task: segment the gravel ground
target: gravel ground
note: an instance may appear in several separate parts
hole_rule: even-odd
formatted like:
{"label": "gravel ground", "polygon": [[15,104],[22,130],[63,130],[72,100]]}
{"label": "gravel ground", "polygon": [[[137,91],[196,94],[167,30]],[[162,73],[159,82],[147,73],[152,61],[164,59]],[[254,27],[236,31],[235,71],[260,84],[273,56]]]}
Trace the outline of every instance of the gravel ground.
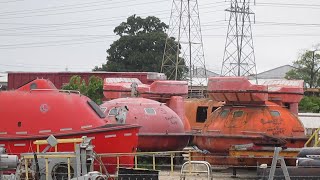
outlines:
{"label": "gravel ground", "polygon": [[[223,170],[218,170],[220,171],[213,170],[212,175],[212,180],[226,180],[245,179],[257,179],[255,170],[251,170],[245,169],[237,170],[237,176],[233,178],[232,169],[225,169]],[[180,171],[175,171],[172,173],[169,171],[160,171],[159,176],[159,180],[175,180],[180,179]],[[206,173],[202,173],[192,174],[187,173],[186,176],[185,180],[207,180],[208,178]]]}

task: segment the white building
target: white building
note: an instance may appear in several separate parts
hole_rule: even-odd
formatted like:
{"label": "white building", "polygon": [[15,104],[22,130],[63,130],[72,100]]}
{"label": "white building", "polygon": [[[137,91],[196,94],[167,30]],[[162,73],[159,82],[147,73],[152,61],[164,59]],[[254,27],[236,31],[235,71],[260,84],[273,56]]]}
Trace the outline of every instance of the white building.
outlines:
{"label": "white building", "polygon": [[3,90],[7,89],[8,81],[8,74],[6,73],[0,73],[0,90]]}

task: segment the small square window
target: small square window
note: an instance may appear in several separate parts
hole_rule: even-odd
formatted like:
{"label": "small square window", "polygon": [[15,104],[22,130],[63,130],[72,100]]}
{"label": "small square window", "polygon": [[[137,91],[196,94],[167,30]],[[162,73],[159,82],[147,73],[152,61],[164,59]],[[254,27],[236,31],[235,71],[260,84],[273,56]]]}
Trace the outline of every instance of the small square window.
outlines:
{"label": "small square window", "polygon": [[280,116],[280,112],[276,111],[270,111],[271,116],[278,117]]}
{"label": "small square window", "polygon": [[104,112],[106,112],[107,108],[108,107],[101,107],[100,105],[100,109]]}
{"label": "small square window", "polygon": [[154,109],[152,108],[146,108],[144,109],[146,114],[151,115],[155,115],[156,113]]}
{"label": "small square window", "polygon": [[110,109],[109,114],[108,112],[108,116],[113,116],[117,115],[118,111],[118,109],[114,107],[115,108]]}
{"label": "small square window", "polygon": [[223,118],[227,117],[229,112],[231,111],[227,109],[224,110],[222,110],[221,114],[220,112],[220,117]]}
{"label": "small square window", "polygon": [[242,111],[234,111],[233,113],[233,117],[236,118],[237,117],[241,117],[242,116],[244,112]]}

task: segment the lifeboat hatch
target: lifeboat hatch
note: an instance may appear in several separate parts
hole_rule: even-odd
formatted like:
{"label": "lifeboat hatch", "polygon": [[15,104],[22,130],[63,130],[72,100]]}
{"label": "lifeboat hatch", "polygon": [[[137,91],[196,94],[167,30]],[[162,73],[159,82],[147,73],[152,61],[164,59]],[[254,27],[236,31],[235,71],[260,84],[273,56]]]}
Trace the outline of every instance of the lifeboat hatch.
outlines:
{"label": "lifeboat hatch", "polygon": [[197,122],[198,122],[202,123],[206,121],[207,117],[208,106],[199,106],[198,108],[197,106],[196,121]]}

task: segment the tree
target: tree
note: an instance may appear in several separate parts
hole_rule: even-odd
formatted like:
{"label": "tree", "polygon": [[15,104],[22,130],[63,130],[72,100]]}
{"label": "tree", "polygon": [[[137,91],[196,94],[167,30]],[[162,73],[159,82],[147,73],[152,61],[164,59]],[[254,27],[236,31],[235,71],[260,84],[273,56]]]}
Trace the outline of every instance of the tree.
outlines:
{"label": "tree", "polygon": [[296,68],[291,70],[287,72],[285,78],[288,79],[299,79],[304,80],[307,87],[310,88],[315,88],[320,86],[320,72],[319,74],[320,66],[320,54],[317,54],[316,51],[306,51],[298,60],[293,63]]}
{"label": "tree", "polygon": [[80,76],[75,75],[70,78],[70,82],[62,87],[62,89],[67,90],[76,90],[80,92],[82,94],[88,97],[92,100],[96,102],[97,104],[101,104],[102,103],[103,93],[103,80],[100,78],[95,76],[91,76],[88,81],[88,83],[87,85],[85,81],[83,78],[82,80]]}
{"label": "tree", "polygon": [[[129,72],[127,71],[136,72],[158,72],[160,71],[166,40],[168,36],[165,31],[168,27],[165,23],[160,21],[157,17],[149,16],[144,19],[138,16],[133,15],[133,16],[128,17],[126,22],[122,22],[119,26],[115,27],[114,33],[120,36],[119,39],[113,42],[108,50],[107,63],[102,65],[101,67],[96,67],[92,70],[97,71],[104,71]],[[173,37],[168,38],[168,43],[177,44],[177,43]],[[182,72],[186,70],[185,63],[186,62],[182,61]],[[172,56],[175,56],[174,51],[172,51]]]}
{"label": "tree", "polygon": [[309,96],[311,97],[306,96],[305,95],[301,101],[300,100],[299,107],[299,112],[306,112],[319,113],[320,111],[320,98],[315,96]]}

